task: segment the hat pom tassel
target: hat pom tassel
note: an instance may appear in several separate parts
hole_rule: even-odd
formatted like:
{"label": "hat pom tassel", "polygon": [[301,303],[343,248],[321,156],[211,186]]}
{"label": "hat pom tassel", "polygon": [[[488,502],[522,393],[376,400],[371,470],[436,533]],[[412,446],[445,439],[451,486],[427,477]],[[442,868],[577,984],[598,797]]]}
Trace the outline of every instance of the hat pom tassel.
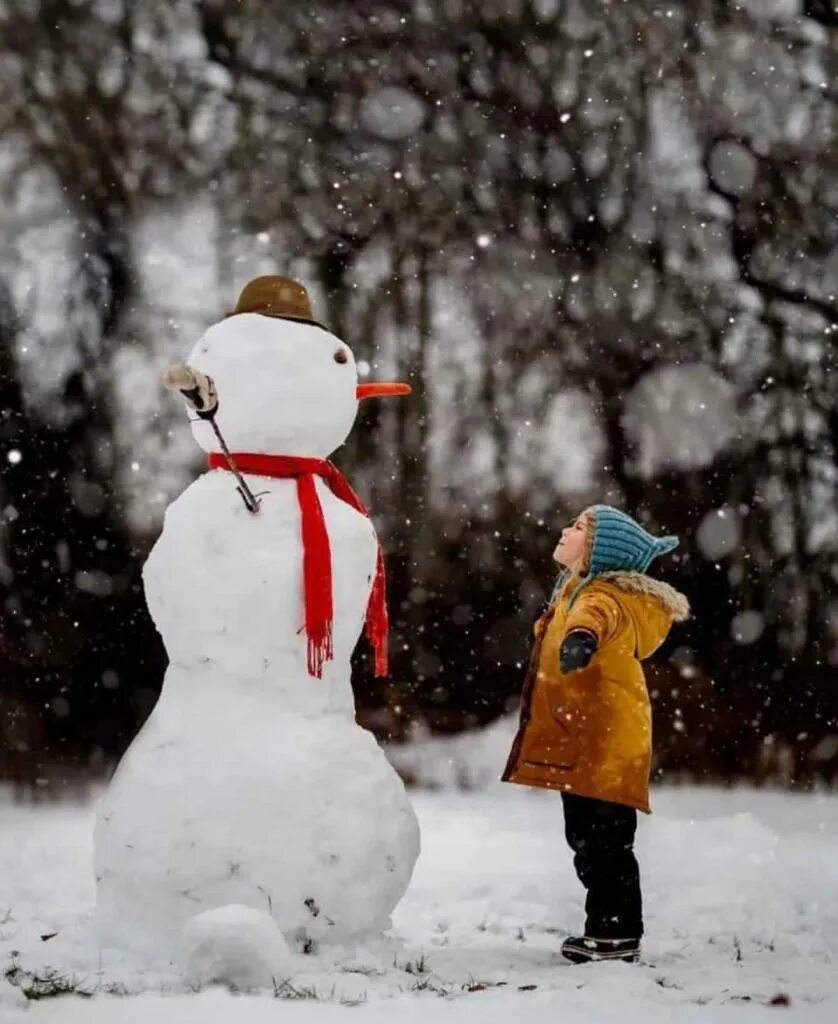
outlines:
{"label": "hat pom tassel", "polygon": [[655,545],[655,551],[656,555],[663,555],[673,550],[678,547],[680,542],[678,537],[673,535],[669,535],[656,540]]}

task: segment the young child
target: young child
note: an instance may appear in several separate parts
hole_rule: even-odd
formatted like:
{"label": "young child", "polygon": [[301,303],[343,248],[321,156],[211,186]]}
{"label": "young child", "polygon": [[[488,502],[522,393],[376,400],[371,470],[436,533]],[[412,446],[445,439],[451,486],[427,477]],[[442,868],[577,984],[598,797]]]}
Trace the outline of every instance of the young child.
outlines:
{"label": "young child", "polygon": [[575,871],[587,892],[585,934],[565,940],[561,953],[573,962],[638,959],[643,926],[640,881],[633,845],[639,810],[649,813],[649,780],[651,760],[651,709],[641,663],[663,643],[673,622],[684,621],[690,613],[686,598],[668,585],[644,575],[652,560],[678,546],[677,537],[654,538],[628,515],[609,506],[595,504],[564,529],[553,559],[563,568],[547,611],[536,623],[534,647],[523,689],[520,725],[503,777],[504,781],[559,790],[563,798],[566,838],[574,854]]}

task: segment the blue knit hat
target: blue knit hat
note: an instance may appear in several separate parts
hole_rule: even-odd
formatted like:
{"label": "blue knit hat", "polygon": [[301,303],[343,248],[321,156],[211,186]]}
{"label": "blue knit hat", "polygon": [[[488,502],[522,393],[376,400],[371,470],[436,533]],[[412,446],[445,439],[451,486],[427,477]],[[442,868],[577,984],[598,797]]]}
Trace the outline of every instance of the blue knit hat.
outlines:
{"label": "blue knit hat", "polygon": [[615,508],[605,505],[593,505],[588,511],[594,515],[595,524],[588,575],[594,576],[603,572],[620,570],[645,572],[653,560],[677,547],[679,540],[674,536],[655,538],[644,529],[629,515]]}
{"label": "blue knit hat", "polygon": [[594,516],[595,523],[588,570],[571,598],[571,603],[575,600],[582,588],[596,576],[609,571],[630,571],[645,572],[653,560],[677,547],[680,541],[674,536],[655,538],[644,529],[629,515],[615,508],[605,505],[595,505],[586,510]]}

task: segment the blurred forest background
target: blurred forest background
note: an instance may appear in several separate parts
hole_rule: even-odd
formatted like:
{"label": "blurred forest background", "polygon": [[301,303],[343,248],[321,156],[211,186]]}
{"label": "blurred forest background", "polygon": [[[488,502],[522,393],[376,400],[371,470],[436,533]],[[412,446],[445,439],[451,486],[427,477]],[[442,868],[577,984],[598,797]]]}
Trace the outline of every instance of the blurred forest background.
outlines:
{"label": "blurred forest background", "polygon": [[389,682],[374,681],[361,651],[355,679],[361,719],[381,736],[402,740],[418,728],[449,734],[515,711],[533,623],[553,582],[550,554],[563,521],[593,499],[620,504],[652,529],[680,533],[684,543],[657,571],[691,598],[695,619],[675,632],[652,666],[658,777],[771,780],[796,785],[838,780],[838,19],[833,0],[596,0],[239,0],[2,0],[0,29],[0,776],[35,787],[110,768],[155,702],[166,658],[144,605],[139,571],[169,502],[203,466],[178,403],[159,386],[162,369],[183,357],[253,275],[279,271],[306,281],[321,316],[350,344],[369,376],[411,380],[414,397],[365,409],[338,462],[372,510],[389,556],[393,667]]}

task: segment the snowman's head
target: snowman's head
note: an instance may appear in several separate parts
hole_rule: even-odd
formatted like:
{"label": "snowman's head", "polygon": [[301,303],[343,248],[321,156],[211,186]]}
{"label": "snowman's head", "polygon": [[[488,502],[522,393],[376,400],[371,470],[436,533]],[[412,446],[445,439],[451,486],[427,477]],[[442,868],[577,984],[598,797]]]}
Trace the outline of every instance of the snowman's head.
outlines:
{"label": "snowman's head", "polygon": [[[214,379],[220,401],[216,422],[231,451],[325,458],[343,444],[355,421],[358,405],[357,371],[353,354],[344,342],[318,325],[252,313],[238,313],[210,327],[196,345],[189,358],[189,365]],[[218,442],[209,423],[193,418],[192,429],[198,444],[207,452],[218,450]]]}

